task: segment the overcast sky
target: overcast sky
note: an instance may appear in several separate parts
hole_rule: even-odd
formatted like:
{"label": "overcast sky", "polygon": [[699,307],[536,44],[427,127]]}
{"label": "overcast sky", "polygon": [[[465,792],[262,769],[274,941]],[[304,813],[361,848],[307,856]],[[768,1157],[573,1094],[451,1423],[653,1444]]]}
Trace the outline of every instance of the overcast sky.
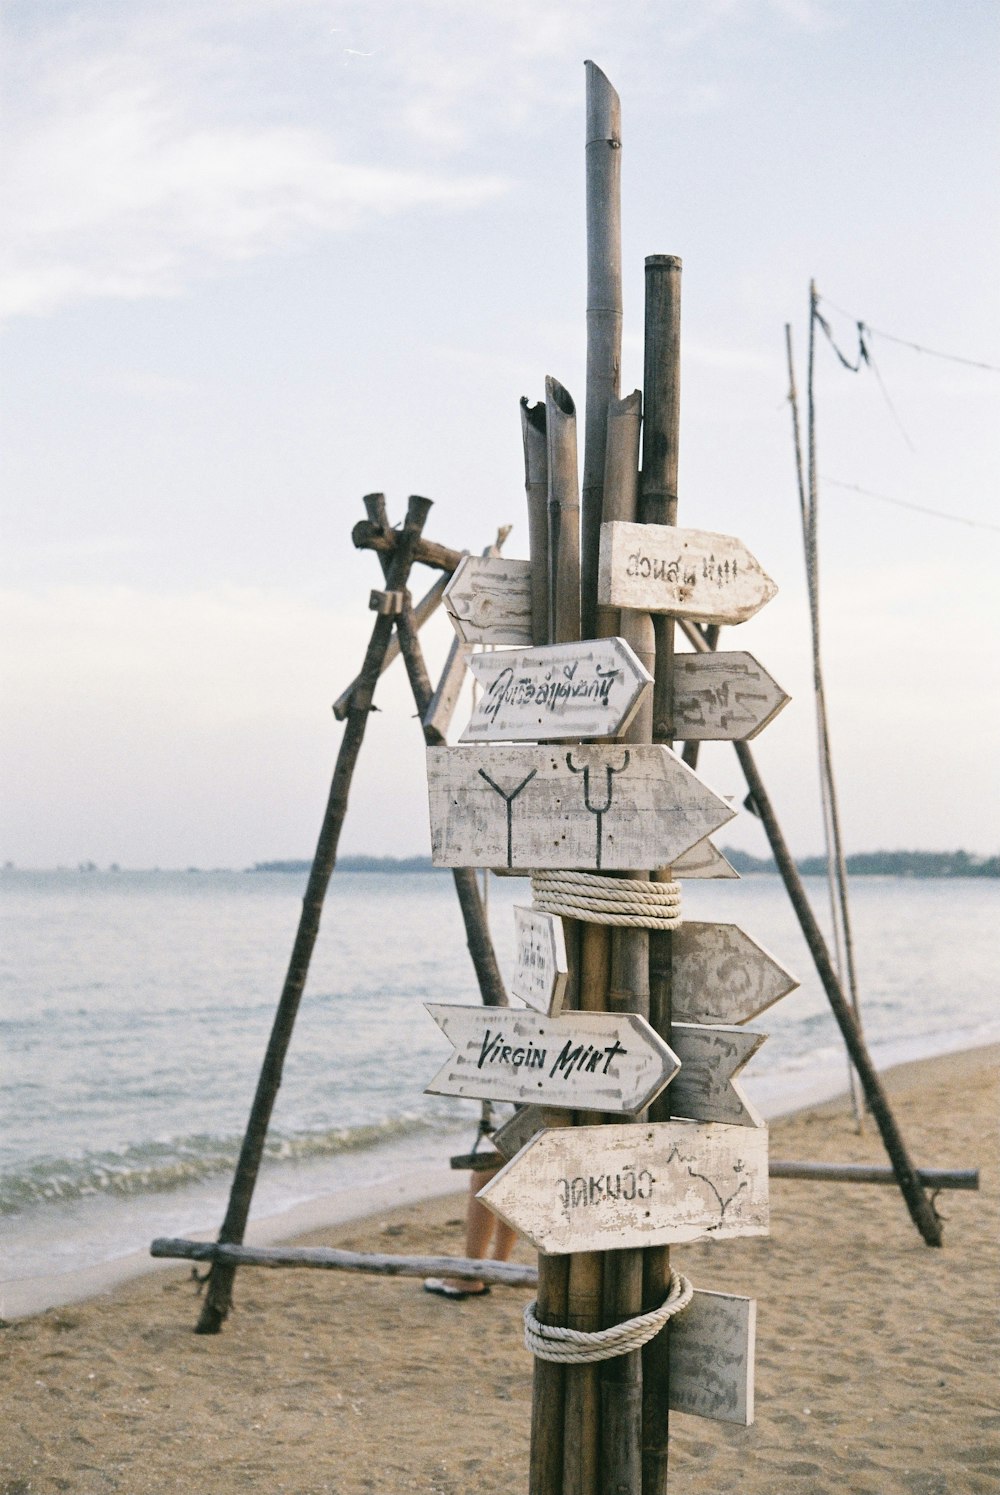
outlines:
{"label": "overcast sky", "polygon": [[[795,699],[758,742],[758,757],[796,853],[821,849],[808,639],[782,328],[791,321],[803,384],[810,276],[843,350],[854,353],[856,318],[902,341],[1000,366],[997,205],[1000,6],[993,0],[659,0],[610,6],[579,0],[155,0],[4,0],[3,493],[3,816],[0,855],[21,865],[240,866],[261,858],[311,856],[341,731],[329,709],[363,656],[378,565],[349,542],[365,492],[384,490],[395,520],[413,491],[433,497],[429,536],[477,551],[510,522],[509,555],[527,555],[518,397],[540,398],[550,373],[584,401],[584,59],[599,62],[622,95],[626,345],[623,392],[641,384],[643,256],[661,252],[684,258],[681,523],[740,535],[780,585],[779,598],[727,642],[753,650]],[[817,355],[823,628],[831,724],[848,848],[1000,849],[996,667],[1000,508],[996,503],[1000,375],[873,337],[875,372],[847,373],[824,342]],[[342,850],[408,854],[428,848],[422,743],[401,681],[387,680],[356,782]],[[720,793],[744,793],[731,748],[706,751],[701,772]],[[743,813],[721,840],[763,854],[763,832]],[[443,620],[428,645],[438,659],[448,640]]]}

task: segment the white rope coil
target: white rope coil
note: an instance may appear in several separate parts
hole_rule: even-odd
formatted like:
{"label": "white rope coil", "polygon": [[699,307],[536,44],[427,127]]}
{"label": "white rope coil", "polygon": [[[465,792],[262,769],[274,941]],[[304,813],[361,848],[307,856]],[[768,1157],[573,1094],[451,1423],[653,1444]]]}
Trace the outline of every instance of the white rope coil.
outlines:
{"label": "white rope coil", "polygon": [[693,1296],[693,1287],[687,1278],[672,1270],[668,1295],[660,1308],[599,1331],[589,1332],[542,1324],[535,1316],[536,1300],[531,1301],[524,1309],[524,1346],[539,1359],[561,1363],[591,1363],[617,1357],[639,1349],[653,1338],[671,1317],[687,1306]]}
{"label": "white rope coil", "polygon": [[533,873],[531,881],[534,906],[537,910],[593,923],[659,929],[675,928],[682,922],[680,904],[681,888],[679,882],[656,882],[637,879],[625,879],[583,872],[554,871]]}

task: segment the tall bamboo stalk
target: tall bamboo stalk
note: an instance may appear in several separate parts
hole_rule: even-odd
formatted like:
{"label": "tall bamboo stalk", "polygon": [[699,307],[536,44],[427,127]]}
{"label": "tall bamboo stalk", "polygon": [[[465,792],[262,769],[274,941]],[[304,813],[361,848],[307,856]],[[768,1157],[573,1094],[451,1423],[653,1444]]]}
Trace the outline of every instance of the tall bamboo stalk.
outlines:
{"label": "tall bamboo stalk", "polygon": [[[645,259],[644,421],[640,517],[643,523],[677,524],[677,504],[680,396],[680,258],[658,254]],[[668,1326],[645,1347],[643,1354],[643,1495],[666,1495],[668,1471],[669,1401]],[[673,744],[674,625],[671,617],[655,618],[656,645],[653,741]],[[669,932],[653,931],[649,939],[650,1023],[669,1044],[671,1037],[672,969],[672,937]],[[658,1247],[645,1252],[643,1300],[647,1309],[661,1304],[668,1290],[670,1274],[669,1247]],[[651,1121],[669,1120],[671,1110],[669,1088],[649,1107]]]}
{"label": "tall bamboo stalk", "polygon": [[[333,871],[353,773],[366,728],[374,692],[394,624],[391,616],[378,615],[352,697],[293,947],[232,1184],[227,1211],[217,1239],[224,1243],[240,1243],[243,1239],[273,1107],[281,1081],[284,1062],[319,929],[324,897]],[[405,589],[415,549],[433,501],[413,495],[409,500],[406,520],[394,547],[387,575],[387,587],[393,591]],[[198,1334],[218,1334],[231,1306],[235,1266],[213,1263],[207,1280],[204,1301],[196,1328]]]}
{"label": "tall bamboo stalk", "polygon": [[596,593],[600,525],[602,521],[607,415],[610,402],[618,398],[620,382],[622,323],[621,214],[621,112],[619,96],[597,64],[586,62],[586,118],[587,358],[581,527],[582,637],[589,638],[595,635]]}

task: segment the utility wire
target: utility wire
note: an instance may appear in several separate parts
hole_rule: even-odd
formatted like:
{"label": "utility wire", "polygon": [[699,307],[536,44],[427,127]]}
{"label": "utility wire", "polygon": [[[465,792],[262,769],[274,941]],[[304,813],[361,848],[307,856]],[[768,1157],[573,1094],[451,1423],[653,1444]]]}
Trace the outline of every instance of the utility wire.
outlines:
{"label": "utility wire", "polygon": [[828,485],[855,492],[864,496],[895,505],[912,511],[962,524],[971,527],[1000,533],[1000,525],[949,513],[887,495],[871,491],[857,484],[836,480],[824,475],[823,482]]}
{"label": "utility wire", "polygon": [[[825,297],[820,297],[822,301],[833,310],[853,321],[857,327],[862,338],[865,332],[917,352],[969,367],[987,371],[1000,373],[1000,366],[988,362],[976,360],[930,348],[885,332],[875,328],[869,323],[860,320]],[[824,328],[830,337],[829,330]]]}

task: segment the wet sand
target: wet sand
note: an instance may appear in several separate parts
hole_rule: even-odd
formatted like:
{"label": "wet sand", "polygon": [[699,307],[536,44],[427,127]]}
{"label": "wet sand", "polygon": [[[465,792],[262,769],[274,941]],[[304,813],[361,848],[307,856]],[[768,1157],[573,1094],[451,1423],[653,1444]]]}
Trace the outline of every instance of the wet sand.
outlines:
{"label": "wet sand", "polygon": [[[4,1325],[0,1337],[0,1495],[74,1495],[260,1492],[317,1495],[415,1491],[450,1495],[526,1493],[532,1362],[521,1341],[521,1312],[528,1290],[494,1289],[489,1298],[452,1303],[425,1294],[418,1282],[309,1271],[244,1269],[237,1278],[236,1308],[219,1337],[193,1335],[198,1303],[189,1268],[182,1265],[120,1285],[110,1293]],[[937,1205],[947,1218],[943,1251],[922,1244],[896,1188],[773,1180],[771,1237],[674,1249],[672,1259],[699,1286],[758,1298],[756,1423],[746,1430],[675,1414],[672,1420],[670,1495],[959,1495],[1000,1491],[1000,1192],[997,1167],[999,1047],[899,1067],[886,1077],[898,1121],[918,1166],[981,1168],[981,1192],[940,1194]],[[310,1243],[409,1254],[462,1253],[463,1198],[458,1193],[298,1237]],[[885,1162],[876,1131],[857,1137],[845,1100],[786,1117],[772,1125],[772,1158]],[[515,1259],[533,1261],[530,1247],[519,1245]]]}

